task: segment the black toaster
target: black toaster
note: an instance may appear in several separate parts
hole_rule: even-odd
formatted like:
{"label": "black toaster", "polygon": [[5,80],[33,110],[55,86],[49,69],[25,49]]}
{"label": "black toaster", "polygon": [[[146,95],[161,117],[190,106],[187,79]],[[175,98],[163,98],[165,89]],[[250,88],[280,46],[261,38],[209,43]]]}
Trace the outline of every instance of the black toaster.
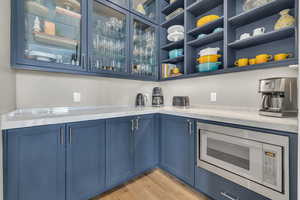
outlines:
{"label": "black toaster", "polygon": [[173,99],[173,106],[180,107],[189,107],[190,105],[190,101],[188,96],[174,96]]}

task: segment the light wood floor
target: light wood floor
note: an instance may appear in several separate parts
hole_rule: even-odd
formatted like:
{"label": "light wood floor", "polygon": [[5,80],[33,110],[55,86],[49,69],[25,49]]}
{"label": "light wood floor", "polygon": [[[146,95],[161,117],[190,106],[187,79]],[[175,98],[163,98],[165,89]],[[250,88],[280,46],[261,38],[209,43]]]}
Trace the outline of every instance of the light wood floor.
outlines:
{"label": "light wood floor", "polygon": [[154,200],[209,200],[208,198],[201,194],[192,190],[190,187],[178,181],[174,178],[170,176],[166,173],[162,171],[157,169],[140,177],[121,186],[98,197],[91,199],[94,200]]}

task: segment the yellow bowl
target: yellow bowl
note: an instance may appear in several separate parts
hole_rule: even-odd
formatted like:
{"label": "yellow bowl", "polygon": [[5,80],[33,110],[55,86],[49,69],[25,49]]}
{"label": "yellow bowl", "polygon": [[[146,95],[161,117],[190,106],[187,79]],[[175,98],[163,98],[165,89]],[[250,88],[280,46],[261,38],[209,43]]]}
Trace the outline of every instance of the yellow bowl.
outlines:
{"label": "yellow bowl", "polygon": [[200,56],[197,60],[200,64],[209,63],[213,63],[218,62],[218,59],[222,56],[217,54],[215,55],[210,55],[204,56]]}
{"label": "yellow bowl", "polygon": [[196,25],[197,27],[201,27],[207,24],[220,18],[220,16],[214,15],[208,15],[206,16],[205,16],[201,18],[198,20]]}

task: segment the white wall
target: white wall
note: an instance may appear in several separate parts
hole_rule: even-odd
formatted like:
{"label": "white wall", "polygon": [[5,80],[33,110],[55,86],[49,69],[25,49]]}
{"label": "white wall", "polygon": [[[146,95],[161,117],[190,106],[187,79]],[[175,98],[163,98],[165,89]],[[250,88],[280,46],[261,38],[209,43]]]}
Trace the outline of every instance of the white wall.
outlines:
{"label": "white wall", "polygon": [[[190,96],[191,104],[196,105],[231,107],[244,107],[256,109],[259,107],[260,99],[260,95],[258,92],[258,86],[259,80],[265,78],[286,76],[287,77],[297,77],[297,71],[293,69],[286,67],[281,68],[276,68],[265,70],[249,71],[243,72],[212,76],[166,82],[162,84],[163,91],[166,96],[166,103],[171,104],[173,96],[179,95],[179,96],[183,95]],[[210,102],[210,92],[217,92],[217,102]]]}
{"label": "white wall", "polygon": [[[135,99],[137,93],[145,93],[152,94],[152,88],[159,85],[154,82],[149,82],[128,80],[107,78],[73,75],[54,73],[35,72],[27,71],[18,71],[16,75],[17,81],[16,80],[17,108],[46,107],[71,106],[88,106],[111,105],[134,105]],[[81,92],[81,103],[73,103],[73,92]]]}

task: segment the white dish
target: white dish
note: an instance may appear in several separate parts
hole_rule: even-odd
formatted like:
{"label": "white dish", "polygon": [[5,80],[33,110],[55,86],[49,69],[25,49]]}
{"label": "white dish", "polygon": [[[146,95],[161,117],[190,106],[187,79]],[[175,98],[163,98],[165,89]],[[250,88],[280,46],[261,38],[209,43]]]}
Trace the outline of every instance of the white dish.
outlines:
{"label": "white dish", "polygon": [[30,51],[29,54],[29,56],[33,56],[37,57],[38,60],[49,61],[51,59],[55,60],[57,58],[56,55],[48,53],[37,51]]}
{"label": "white dish", "polygon": [[184,39],[184,33],[180,32],[174,32],[170,34],[167,36],[167,39],[172,42],[174,42],[179,41]]}
{"label": "white dish", "polygon": [[216,47],[217,48],[208,48],[202,49],[199,53],[200,56],[214,55],[218,54],[218,51],[220,51],[220,48]]}
{"label": "white dish", "polygon": [[168,28],[168,34],[174,33],[175,32],[179,32],[184,33],[184,27],[181,25],[174,25]]}

